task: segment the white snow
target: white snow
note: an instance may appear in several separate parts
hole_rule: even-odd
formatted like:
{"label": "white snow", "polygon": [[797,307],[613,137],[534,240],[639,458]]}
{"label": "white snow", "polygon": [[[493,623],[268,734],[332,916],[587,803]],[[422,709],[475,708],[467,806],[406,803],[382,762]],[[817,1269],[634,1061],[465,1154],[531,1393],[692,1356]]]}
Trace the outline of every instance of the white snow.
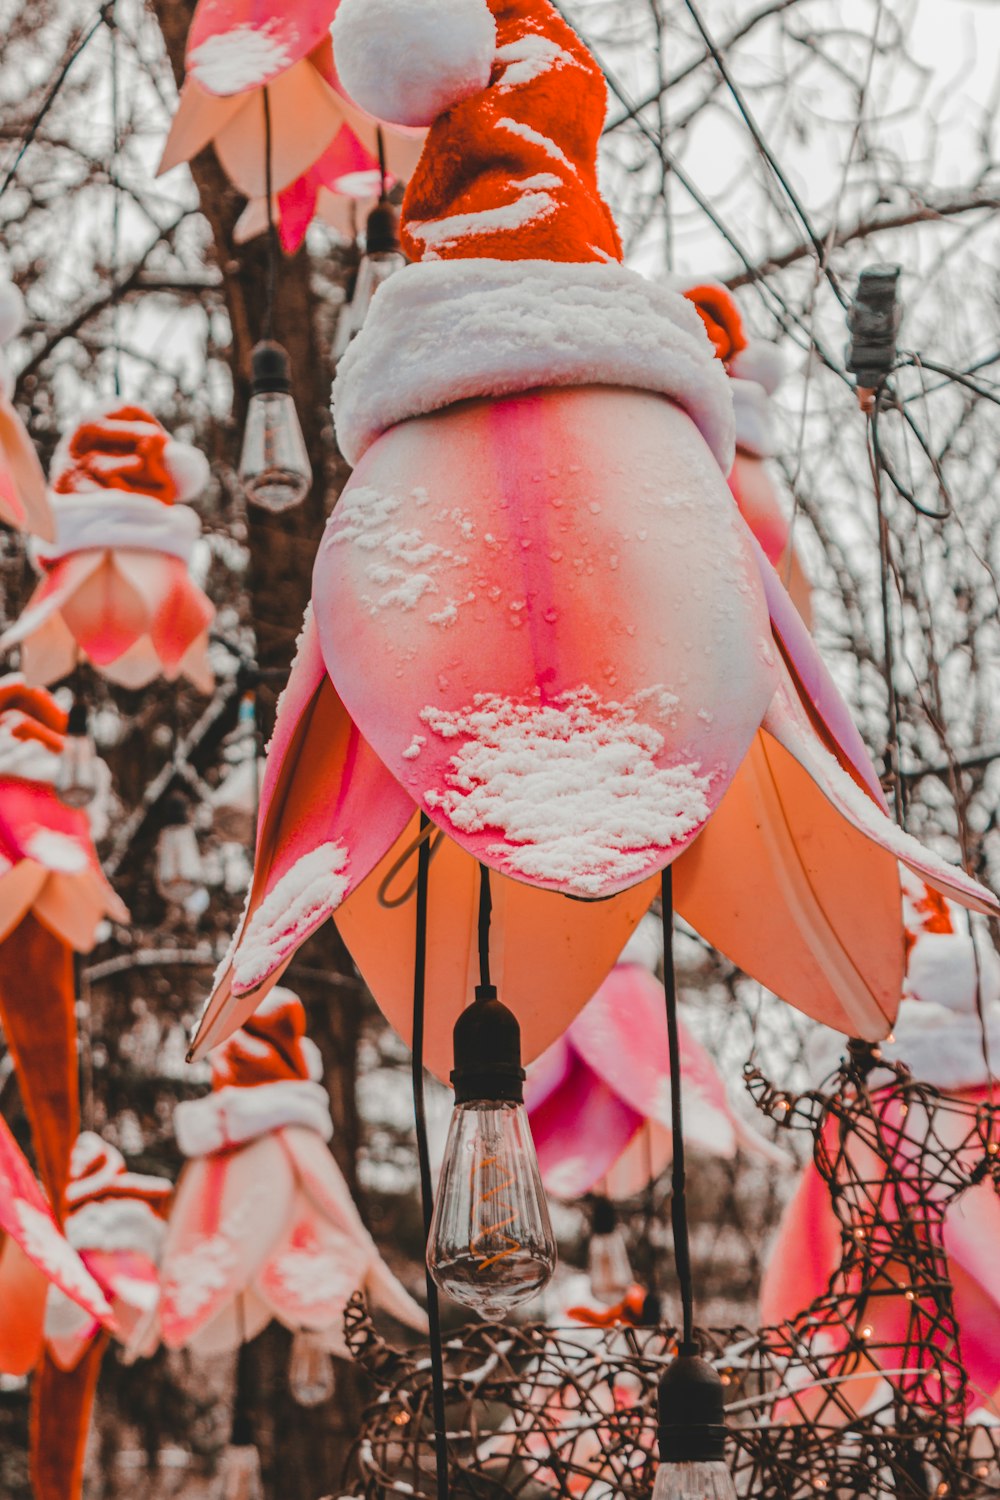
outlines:
{"label": "white snow", "polygon": [[465,398],[507,395],[540,387],[614,385],[661,393],[680,404],[697,424],[725,474],[732,467],[734,440],[731,384],[693,305],[673,290],[651,283],[619,264],[473,259],[422,262],[405,268],[383,284],[358,335],[339,364],[333,395],[338,442],[353,465],[382,431],[407,418],[441,409]]}
{"label": "white snow", "polygon": [[233,989],[244,993],[259,984],[293,951],[307,931],[337,908],[349,887],[349,876],[343,873],[348,860],[348,851],[338,842],[326,842],[302,857],[280,879],[248,921],[233,959]]}
{"label": "white snow", "polygon": [[43,1269],[47,1275],[71,1296],[78,1298],[90,1308],[99,1308],[105,1312],[110,1311],[99,1287],[87,1271],[80,1258],[47,1215],[24,1200],[17,1200],[14,1205],[18,1217],[25,1253]]}
{"label": "white snow", "polygon": [[402,753],[402,758],[406,760],[413,760],[418,757],[422,748],[427,742],[425,736],[414,734],[409,745]]}
{"label": "white snow", "polygon": [[[451,215],[433,220],[410,220],[407,227],[410,234],[431,247],[452,244],[468,236],[516,230],[531,222],[549,216],[555,209],[556,205],[550,194],[544,191],[528,191],[511,202],[492,208]],[[540,173],[540,178],[558,186],[559,180]]]}
{"label": "white snow", "polygon": [[248,23],[209,38],[187,57],[188,73],[204,88],[215,95],[228,96],[261,86],[271,77],[289,65],[288,48],[269,34],[270,26],[257,28]]}
{"label": "white snow", "polygon": [[86,1203],[67,1218],[65,1229],[68,1242],[77,1250],[134,1251],[144,1255],[154,1262],[158,1260],[166,1228],[165,1221],[145,1202],[138,1198],[117,1197]]}
{"label": "white snow", "polygon": [[168,1276],[164,1280],[164,1296],[169,1299],[180,1318],[186,1320],[195,1316],[211,1301],[215,1294],[226,1287],[232,1270],[237,1262],[232,1233],[225,1229],[196,1243],[193,1249],[171,1259]]}
{"label": "white snow", "polygon": [[640,877],[648,869],[651,853],[665,850],[695,830],[709,816],[708,777],[700,775],[697,762],[658,767],[654,758],[664,749],[664,735],[637,712],[654,704],[648,692],[621,703],[604,699],[586,685],[547,704],[482,694],[467,708],[454,713],[428,706],[420,716],[439,737],[464,741],[449,761],[446,792],[431,788],[424,794],[427,805],[464,833],[496,830],[504,836],[487,851],[515,876],[560,883],[563,888],[582,895],[603,895],[610,885]]}
{"label": "white snow", "polygon": [[326,1302],[346,1302],[355,1290],[360,1279],[356,1274],[356,1266],[344,1267],[332,1249],[291,1248],[273,1259],[272,1268],[290,1295],[304,1309]]}
{"label": "white snow", "polygon": [[536,34],[527,34],[496,49],[496,57],[506,65],[497,83],[497,87],[505,91],[531,82],[550,69],[565,64],[575,66],[575,58],[548,37]]}
{"label": "white snow", "polygon": [[[372,616],[387,608],[414,610],[425,596],[439,593],[438,577],[448,569],[465,567],[468,557],[436,542],[428,542],[418,525],[404,525],[400,512],[406,512],[406,518],[425,501],[425,492],[414,489],[406,496],[382,493],[369,486],[347,486],[334,513],[325,544],[332,546],[349,544],[373,556],[365,567],[365,577],[372,586],[360,599]],[[457,615],[458,601],[449,598],[442,610],[430,617],[433,623],[447,625]],[[459,510],[448,513],[462,539],[468,538],[468,522]]]}
{"label": "white snow", "polygon": [[538,146],[548,155],[576,173],[577,169],[554,140],[524,123],[505,116],[496,122],[498,128],[518,136],[531,143]]}

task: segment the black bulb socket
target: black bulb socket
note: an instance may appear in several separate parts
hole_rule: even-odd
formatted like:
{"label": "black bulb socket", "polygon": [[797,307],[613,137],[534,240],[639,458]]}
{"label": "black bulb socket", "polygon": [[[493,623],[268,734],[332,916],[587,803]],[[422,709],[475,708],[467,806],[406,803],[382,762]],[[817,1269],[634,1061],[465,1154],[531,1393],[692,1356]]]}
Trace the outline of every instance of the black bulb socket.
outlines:
{"label": "black bulb socket", "polygon": [[273,393],[291,394],[290,358],[283,346],[274,341],[264,340],[257,343],[252,352],[252,394],[257,395]]}
{"label": "black bulb socket", "polygon": [[593,1200],[591,1223],[591,1231],[594,1236],[606,1236],[612,1234],[617,1226],[618,1220],[617,1212],[614,1205],[607,1197],[599,1196]]}
{"label": "black bulb socket", "polygon": [[680,1352],[670,1365],[660,1380],[658,1395],[658,1442],[661,1463],[711,1462],[723,1460],[725,1456],[726,1429],[722,1381],[708,1362],[694,1352]]}
{"label": "black bulb socket", "polygon": [[366,224],[365,239],[365,252],[369,255],[399,253],[401,249],[399,235],[397,210],[389,203],[383,199],[370,213]]}
{"label": "black bulb socket", "polygon": [[184,826],[188,821],[188,802],[180,792],[171,792],[164,798],[161,807],[161,827],[168,827]]}
{"label": "black bulb socket", "polygon": [[847,316],[851,340],[847,352],[846,367],[861,388],[875,389],[893,367],[896,357],[897,339],[902,312],[898,299],[898,282],[902,268],[893,264],[877,264],[861,270],[854,299]]}
{"label": "black bulb socket", "polygon": [[523,1103],[523,1085],[525,1074],[521,1061],[520,1027],[515,1014],[498,999],[495,986],[477,986],[475,1002],[462,1012],[455,1025],[453,1035],[455,1065],[451,1075],[457,1106],[477,1102]]}
{"label": "black bulb socket", "polygon": [[88,732],[88,713],[86,704],[79,699],[75,699],[69,708],[67,720],[67,735],[76,738],[85,738]]}

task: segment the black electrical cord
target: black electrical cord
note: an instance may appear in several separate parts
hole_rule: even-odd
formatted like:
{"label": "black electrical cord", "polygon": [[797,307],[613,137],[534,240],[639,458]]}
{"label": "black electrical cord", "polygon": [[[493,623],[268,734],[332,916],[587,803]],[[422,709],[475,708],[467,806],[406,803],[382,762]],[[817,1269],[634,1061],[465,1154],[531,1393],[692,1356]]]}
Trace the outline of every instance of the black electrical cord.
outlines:
{"label": "black electrical cord", "polygon": [[479,913],[478,918],[478,950],[480,977],[480,987],[485,989],[491,987],[489,943],[492,909],[492,900],[489,869],[480,863]]}
{"label": "black electrical cord", "polygon": [[686,1198],[685,1156],[682,1119],[680,1050],[678,1026],[676,980],[673,949],[673,913],[672,866],[667,866],[661,873],[662,923],[664,944],[663,973],[666,1004],[671,1102],[672,1164],[672,1190],[671,1215],[675,1262],[679,1285],[682,1315],[682,1337],[679,1349],[680,1354],[694,1354],[698,1352],[693,1333],[693,1294]]}
{"label": "black electrical cord", "polygon": [[266,296],[265,308],[264,337],[268,340],[272,340],[277,264],[277,243],[273,212],[272,153],[272,126],[269,87],[265,86],[263,93],[263,103],[265,134],[265,187],[268,234]]}
{"label": "black electrical cord", "polygon": [[[425,1021],[428,894],[431,851],[429,840],[426,836],[421,839],[418,851],[416,895],[416,929],[413,998],[412,1057],[411,1065],[412,1085],[425,1246],[429,1239],[433,1208],[433,1197],[424,1094],[423,1061]],[[432,1385],[432,1403],[438,1500],[449,1500],[449,1485],[443,1353],[437,1288],[425,1263],[425,1271]],[[422,836],[430,823],[427,816],[421,812],[420,828]]]}

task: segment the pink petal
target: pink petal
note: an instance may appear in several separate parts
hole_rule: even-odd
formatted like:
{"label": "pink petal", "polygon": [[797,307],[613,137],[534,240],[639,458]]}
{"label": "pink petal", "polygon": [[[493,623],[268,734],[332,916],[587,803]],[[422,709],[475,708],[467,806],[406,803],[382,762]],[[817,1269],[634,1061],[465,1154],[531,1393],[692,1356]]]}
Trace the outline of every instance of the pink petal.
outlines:
{"label": "pink petal", "polygon": [[[300,177],[322,154],[345,121],[343,104],[310,56],[273,79],[267,86],[271,118],[272,162],[272,190],[279,193]],[[266,198],[267,186],[263,89],[256,89],[242,96],[242,108],[215,132],[213,141],[218,159],[233,185],[249,199]]]}
{"label": "pink petal", "polygon": [[55,525],[43,470],[29,436],[13,406],[4,396],[0,395],[0,473],[10,477],[22,517],[14,522],[33,534],[49,542],[55,539]]}
{"label": "pink petal", "polygon": [[642,1127],[643,1117],[581,1061],[577,1059],[562,1087],[530,1112],[531,1127],[544,1185],[553,1195],[571,1202],[598,1187]]}
{"label": "pink petal", "polygon": [[186,46],[186,63],[189,74],[199,80],[202,86],[224,96],[232,90],[226,85],[227,65],[230,78],[236,76],[236,64],[245,72],[247,59],[259,61],[259,74],[252,83],[242,82],[240,88],[258,87],[301,60],[327,38],[337,0],[217,0],[201,0],[194,12]]}
{"label": "pink petal", "polygon": [[160,1314],[163,1342],[172,1349],[184,1346],[247,1290],[288,1224],[294,1198],[294,1177],[284,1152],[272,1136],[263,1136],[237,1151],[190,1161],[181,1174],[171,1214],[161,1264],[162,1296]]}
{"label": "pink petal", "polygon": [[256,1291],[275,1316],[289,1328],[339,1329],[347,1301],[364,1283],[369,1255],[353,1236],[334,1226],[299,1194],[286,1228],[256,1277]]}
{"label": "pink petal", "polygon": [[80,647],[98,667],[111,662],[123,654],[135,640],[147,633],[150,615],[149,602],[115,566],[113,552],[109,550],[101,554],[102,564],[66,598],[62,606],[62,616]]}
{"label": "pink petal", "polygon": [[232,951],[221,970],[197,1035],[198,1056],[232,1033],[249,1016],[301,944],[367,876],[412,816],[412,803],[375,756],[351,722],[324,671],[311,621],[307,621],[286,690],[282,697],[263,782],[255,868],[248,907]]}
{"label": "pink petal", "polygon": [[690,844],[722,797],[750,742],[774,688],[775,655],[749,533],[690,417],[660,397],[629,390],[587,387],[467,403],[392,427],[368,450],[343,493],[316,559],[314,598],[324,658],[344,702],[377,754],[439,824],[471,854],[504,874],[569,894],[604,897],[652,875]]}
{"label": "pink petal", "polygon": [[178,673],[180,663],[193,642],[199,638],[214,618],[214,606],[193,581],[184,562],[178,558],[159,553],[120,549],[114,553],[116,570],[147,600],[150,638],[169,681]]}
{"label": "pink petal", "polygon": [[187,79],[182,87],[177,111],[173,119],[156,175],[162,175],[181,163],[193,160],[243,109],[246,101],[241,94],[225,100],[209,93],[193,79]]}

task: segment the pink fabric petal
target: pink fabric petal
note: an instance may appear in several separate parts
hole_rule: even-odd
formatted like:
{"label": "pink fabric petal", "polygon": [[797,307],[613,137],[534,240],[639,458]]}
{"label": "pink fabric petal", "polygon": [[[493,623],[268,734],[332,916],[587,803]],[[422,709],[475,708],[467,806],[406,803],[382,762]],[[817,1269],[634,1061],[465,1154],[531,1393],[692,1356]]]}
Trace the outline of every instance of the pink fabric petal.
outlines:
{"label": "pink fabric petal", "polygon": [[[315,53],[278,75],[267,86],[271,120],[272,160],[272,191],[280,192],[301,176],[320,157],[344,122],[345,114],[342,102],[321,73]],[[222,167],[235,187],[249,199],[266,198],[267,190],[265,121],[262,88],[243,95],[241,109],[214,133],[213,143]]]}
{"label": "pink fabric petal", "polygon": [[0,474],[9,476],[17,503],[17,510],[11,520],[48,542],[55,539],[55,525],[43,470],[29,436],[13,406],[4,396],[0,394]]}
{"label": "pink fabric petal", "polygon": [[827,1288],[829,1281],[841,1258],[840,1225],[832,1209],[828,1188],[811,1162],[803,1172],[794,1196],[784,1211],[762,1280],[760,1295],[760,1317],[763,1325],[779,1324],[805,1311]]}
{"label": "pink fabric petal", "polygon": [[182,87],[178,108],[171,125],[156,175],[162,175],[183,162],[190,161],[214,139],[244,108],[246,101],[242,94],[224,99],[211,94],[192,79],[187,79]]}
{"label": "pink fabric petal", "polygon": [[353,1235],[334,1226],[300,1195],[296,1199],[290,1221],[259,1272],[255,1284],[258,1294],[279,1320],[291,1329],[339,1330],[347,1301],[364,1283],[369,1255]]}
{"label": "pink fabric petal", "polygon": [[[677,909],[712,945],[781,998],[838,1031],[878,1038],[888,1032],[898,1007],[903,975],[904,947],[898,867],[894,856],[866,839],[829,804],[819,786],[769,734],[760,733],[708,827],[674,867],[674,893]],[[877,820],[889,822],[805,727],[813,745]]]}
{"label": "pink fabric petal", "polygon": [[148,635],[163,666],[165,676],[171,680],[177,675],[180,663],[190,646],[206,629],[214,617],[214,606],[190,577],[186,564],[179,558],[156,552],[144,552],[137,549],[115,549],[114,560],[115,569],[146,601],[148,613]]}
{"label": "pink fabric petal", "polygon": [[44,1349],[43,1333],[46,1302],[50,1283],[45,1274],[24,1253],[12,1237],[0,1233],[0,1307],[4,1308],[0,1321],[0,1374],[26,1377],[36,1367]]}
{"label": "pink fabric petal", "polygon": [[524,1088],[526,1107],[530,1113],[539,1108],[563,1086],[575,1065],[574,1055],[567,1039],[565,1035],[558,1039],[528,1067]]}
{"label": "pink fabric petal", "polygon": [[248,1289],[289,1222],[295,1191],[294,1176],[284,1151],[272,1136],[262,1136],[247,1146],[228,1154],[195,1159],[182,1172],[171,1213],[161,1264],[162,1293],[160,1319],[163,1341],[170,1349],[184,1346]]}
{"label": "pink fabric petal", "polygon": [[339,180],[351,174],[378,170],[378,160],[366,149],[347,125],[342,125],[327,149],[309,169],[278,195],[278,219],[282,248],[290,254],[297,250],[316,211],[318,194],[321,188],[337,193]]}
{"label": "pink fabric petal", "polygon": [[[573,900],[497,874],[492,875],[491,973],[501,995],[520,1020],[523,1061],[528,1064],[558,1038],[601,983],[659,888],[658,876],[599,903]],[[405,1041],[412,1035],[417,817],[336,914],[337,925],[380,1008]],[[478,973],[478,909],[480,876],[478,863],[456,843],[433,830],[436,841],[430,870],[426,978],[428,998],[424,1054],[425,1066],[446,1081],[453,1065],[452,1032],[457,1017],[469,1002]]]}
{"label": "pink fabric petal", "polygon": [[101,1322],[113,1323],[110,1305],[95,1280],[61,1232],[25,1158],[19,1149],[5,1121],[0,1116],[0,1230],[10,1237],[33,1264],[76,1305]]}
{"label": "pink fabric petal", "polygon": [[688,415],[660,397],[622,388],[554,389],[495,401],[471,401],[391,428],[367,451],[342,495],[316,558],[314,597],[322,649],[331,676],[357,725],[387,766],[452,839],[503,874],[568,894],[600,898],[625,889],[657,871],[690,844],[724,795],[774,690],[776,658],[751,540],[706,445]]}
{"label": "pink fabric petal", "polygon": [[17,621],[6,630],[0,640],[0,650],[6,651],[11,646],[25,641],[49,622],[65,605],[77,590],[85,585],[103,564],[106,557],[102,551],[89,550],[64,556],[48,568]]}
{"label": "pink fabric petal", "polygon": [[561,1088],[530,1112],[531,1128],[544,1185],[552,1195],[571,1202],[598,1187],[643,1126],[643,1117],[578,1058]]}
{"label": "pink fabric petal", "polygon": [[298,654],[280,704],[263,783],[254,876],[246,912],[232,950],[220,972],[197,1035],[197,1056],[202,1054],[237,1029],[254,1010],[297,949],[369,873],[408,822],[413,804],[360,736],[326,676],[311,621],[307,620]]}
{"label": "pink fabric petal", "polygon": [[199,81],[202,87],[222,96],[260,86],[296,63],[326,39],[336,6],[336,0],[237,0],[200,0],[192,19],[186,47],[187,73]]}
{"label": "pink fabric petal", "polygon": [[102,564],[66,598],[62,606],[63,619],[82,649],[98,667],[111,662],[123,654],[134,641],[148,632],[150,614],[149,601],[115,566],[113,550],[101,553]]}

